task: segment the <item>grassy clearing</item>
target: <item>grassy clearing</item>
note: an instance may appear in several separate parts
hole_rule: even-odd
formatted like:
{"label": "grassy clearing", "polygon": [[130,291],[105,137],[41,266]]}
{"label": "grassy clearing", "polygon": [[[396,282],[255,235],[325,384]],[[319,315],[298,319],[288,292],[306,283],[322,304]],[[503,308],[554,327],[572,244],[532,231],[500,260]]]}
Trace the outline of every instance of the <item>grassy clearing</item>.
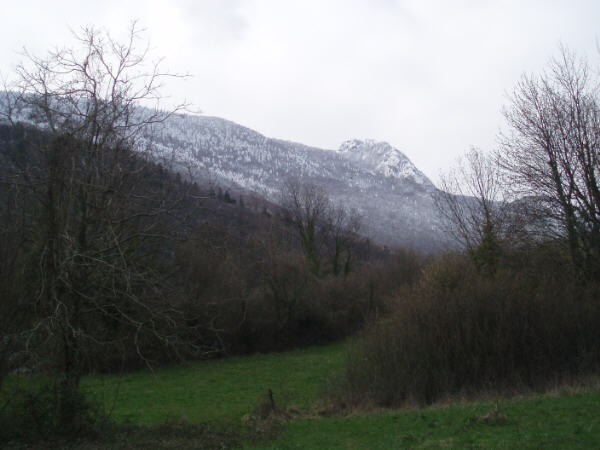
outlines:
{"label": "grassy clearing", "polygon": [[332,373],[343,370],[344,344],[334,344],[283,353],[238,357],[215,361],[210,361],[158,369],[153,372],[143,371],[128,373],[121,376],[90,377],[83,380],[83,388],[91,395],[101,400],[104,395],[105,406],[109,411],[117,391],[118,395],[111,417],[120,423],[129,421],[136,424],[151,425],[163,423],[167,420],[194,423],[209,421],[223,423],[240,422],[243,416],[254,409],[271,388],[278,403],[293,403],[302,410],[317,399],[323,384]]}
{"label": "grassy clearing", "polygon": [[[288,422],[275,440],[256,443],[247,442],[245,448],[342,448],[346,449],[472,447],[495,448],[596,448],[600,438],[600,392],[552,395],[499,402],[499,408],[489,402],[455,406],[437,406],[429,408],[334,418],[309,418]],[[137,424],[156,425],[170,420],[196,423],[208,421],[236,426],[240,426],[242,417],[252,411],[270,388],[280,403],[294,404],[306,412],[310,404],[316,401],[324,383],[331,374],[342,369],[345,357],[343,343],[283,353],[234,358],[159,369],[153,373],[142,371],[124,375],[120,381],[119,395],[112,417],[120,422],[129,421]],[[115,394],[119,381],[117,377],[87,378],[84,385],[89,392],[99,396],[103,384],[106,399]]]}
{"label": "grassy clearing", "polygon": [[[119,423],[131,422],[134,427],[117,430],[119,434],[105,441],[81,443],[81,448],[210,448],[228,448],[244,442],[243,448],[303,449],[472,448],[597,448],[600,441],[600,392],[595,388],[586,393],[565,393],[501,401],[498,407],[492,402],[437,406],[421,409],[356,414],[349,417],[320,418],[308,407],[317,400],[324,383],[332,373],[343,369],[345,357],[344,343],[277,354],[259,355],[157,369],[154,373],[147,371],[129,373],[122,376],[92,377],[84,379],[83,386],[90,395],[100,398],[103,392],[108,405],[118,388],[119,394],[112,416]],[[294,404],[306,414],[271,430],[279,431],[273,440],[244,426],[242,418],[257,406],[270,387],[280,405]]]}

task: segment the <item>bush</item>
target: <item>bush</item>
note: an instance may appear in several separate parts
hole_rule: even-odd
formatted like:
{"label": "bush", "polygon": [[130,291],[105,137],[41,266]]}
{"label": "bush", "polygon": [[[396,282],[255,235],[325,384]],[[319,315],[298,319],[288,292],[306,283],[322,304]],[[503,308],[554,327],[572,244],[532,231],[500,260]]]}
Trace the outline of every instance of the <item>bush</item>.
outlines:
{"label": "bush", "polygon": [[79,389],[69,388],[60,383],[48,382],[40,382],[26,387],[12,386],[4,390],[1,401],[2,405],[0,412],[0,443],[12,442],[31,443],[61,439],[66,439],[70,440],[82,437],[92,439],[98,435],[102,427],[108,423],[106,418],[96,406],[88,401]]}
{"label": "bush", "polygon": [[[406,402],[429,404],[446,396],[459,395],[475,395],[483,391],[492,392],[519,389],[541,389],[560,380],[591,372],[600,367],[600,335],[596,332],[600,317],[600,298],[598,286],[581,287],[572,282],[568,273],[551,270],[546,263],[545,272],[525,271],[503,268],[493,276],[482,275],[465,256],[445,256],[429,264],[417,285],[398,296],[391,316],[370,326],[354,344],[346,373],[344,393],[352,402],[369,402],[388,407],[401,405]],[[527,260],[534,261],[530,254],[525,256]]]}

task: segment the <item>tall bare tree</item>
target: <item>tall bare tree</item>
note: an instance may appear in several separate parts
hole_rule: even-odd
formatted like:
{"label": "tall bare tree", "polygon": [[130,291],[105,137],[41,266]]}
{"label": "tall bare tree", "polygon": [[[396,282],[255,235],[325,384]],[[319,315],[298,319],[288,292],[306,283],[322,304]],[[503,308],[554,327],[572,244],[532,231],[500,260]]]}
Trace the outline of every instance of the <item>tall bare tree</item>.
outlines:
{"label": "tall bare tree", "polygon": [[[92,28],[82,28],[73,47],[51,51],[44,58],[26,54],[26,62],[18,67],[14,84],[4,94],[1,114],[12,127],[0,153],[0,183],[28,208],[21,210],[24,240],[16,257],[27,275],[20,293],[12,298],[29,311],[27,327],[22,333],[31,356],[37,356],[36,364],[47,363],[60,377],[65,390],[76,390],[84,367],[93,367],[100,346],[107,352],[124,352],[126,347],[137,349],[140,357],[146,359],[141,342],[145,339],[154,339],[169,347],[178,341],[176,326],[182,318],[169,295],[168,268],[164,262],[170,258],[166,239],[176,239],[185,234],[185,225],[175,213],[183,200],[179,185],[162,169],[172,162],[171,155],[159,154],[152,149],[146,136],[149,127],[164,121],[170,115],[159,109],[161,82],[169,75],[162,72],[158,64],[149,61],[148,47],[134,23],[124,43],[114,39],[106,32]],[[69,420],[69,411],[59,407],[63,420]],[[16,215],[9,205],[1,213]]]}
{"label": "tall bare tree", "polygon": [[441,190],[437,192],[434,198],[437,208],[447,227],[449,234],[469,252],[478,266],[489,272],[493,272],[497,264],[500,250],[500,240],[505,237],[507,224],[507,206],[503,196],[499,167],[493,159],[479,150],[472,148],[463,158],[459,159],[457,166],[446,174],[442,176],[440,186]]}
{"label": "tall bare tree", "polygon": [[503,111],[509,128],[503,135],[499,152],[499,161],[515,194],[532,198],[542,206],[548,218],[546,230],[566,237],[574,265],[585,278],[598,278],[600,274],[600,186],[598,182],[600,175],[600,88],[598,72],[592,69],[586,60],[578,57],[566,48],[561,48],[558,58],[552,60],[547,69],[539,75],[523,76],[513,92],[510,105]]}
{"label": "tall bare tree", "polygon": [[352,268],[354,255],[353,251],[358,238],[358,232],[360,231],[361,223],[360,216],[356,210],[348,209],[343,205],[330,203],[324,222],[324,231],[329,259],[331,263],[331,271],[335,277],[342,274],[346,277]]}
{"label": "tall bare tree", "polygon": [[285,186],[282,193],[282,206],[289,212],[292,221],[298,233],[303,251],[307,261],[310,264],[313,274],[318,275],[321,267],[321,257],[323,241],[319,239],[318,234],[321,227],[330,208],[330,200],[322,189],[312,184],[302,184],[296,181],[289,181]]}
{"label": "tall bare tree", "polygon": [[[303,184],[296,180],[291,180],[286,183],[282,192],[281,203],[288,213],[293,224],[297,231],[305,258],[311,268],[311,272],[317,276],[329,270],[336,276],[342,274],[347,275],[352,263],[352,252],[360,226],[360,218],[356,210],[349,210],[342,204],[334,204],[322,188],[310,183]],[[330,263],[331,267],[325,268],[326,263]]]}

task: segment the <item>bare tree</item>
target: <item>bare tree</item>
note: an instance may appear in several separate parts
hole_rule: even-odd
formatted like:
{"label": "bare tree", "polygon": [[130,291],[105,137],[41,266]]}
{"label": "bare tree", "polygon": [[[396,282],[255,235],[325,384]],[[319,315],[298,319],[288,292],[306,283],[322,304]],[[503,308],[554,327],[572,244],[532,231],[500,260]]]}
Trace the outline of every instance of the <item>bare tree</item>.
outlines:
{"label": "bare tree", "polygon": [[[323,189],[313,184],[302,184],[297,181],[289,181],[284,187],[282,194],[281,203],[290,215],[291,220],[298,233],[302,249],[306,260],[309,264],[313,275],[320,275],[330,270],[336,276],[342,274],[347,275],[351,267],[353,255],[352,251],[360,228],[360,218],[356,210],[349,210],[341,204],[334,204]],[[329,262],[331,267],[324,267]]]}
{"label": "bare tree", "polygon": [[438,210],[447,225],[448,231],[453,238],[458,242],[473,256],[476,261],[492,271],[497,261],[499,247],[499,240],[504,234],[506,223],[506,204],[503,197],[499,167],[493,159],[479,150],[472,148],[463,158],[459,159],[457,167],[453,170],[442,176],[440,186],[441,190],[437,192],[434,198]]}
{"label": "bare tree", "polygon": [[507,132],[502,135],[499,160],[514,194],[535,199],[545,212],[548,217],[546,230],[566,237],[574,266],[586,278],[597,278],[600,274],[600,187],[597,180],[600,175],[600,89],[598,73],[592,70],[586,60],[579,58],[569,50],[561,48],[559,57],[551,61],[546,71],[539,75],[523,76],[513,92],[510,105],[505,109],[504,113],[508,126]]}
{"label": "bare tree", "polygon": [[358,239],[358,232],[360,231],[361,223],[360,217],[357,211],[352,209],[348,210],[343,204],[331,204],[327,213],[325,220],[325,232],[329,256],[331,263],[331,270],[334,276],[342,275],[347,276],[351,269],[353,262],[353,250]]}
{"label": "bare tree", "polygon": [[[126,345],[134,346],[141,358],[146,358],[141,343],[144,339],[155,339],[163,345],[174,346],[178,339],[177,328],[181,315],[169,295],[168,265],[169,252],[164,239],[176,239],[185,234],[186,224],[175,214],[182,201],[179,185],[162,170],[171,163],[170,156],[154,152],[144,134],[150,126],[163,122],[170,114],[159,110],[161,81],[169,75],[162,72],[158,64],[149,62],[148,48],[134,23],[125,42],[116,41],[108,33],[92,28],[85,28],[77,35],[74,47],[56,50],[41,58],[27,54],[26,63],[18,66],[16,81],[4,94],[2,115],[13,129],[0,154],[1,184],[27,202],[27,209],[22,209],[25,240],[18,253],[19,263],[28,274],[18,300],[30,313],[27,328],[22,334],[30,354],[38,357],[38,363],[45,362],[60,376],[65,390],[76,390],[84,367],[93,367],[94,349],[102,347],[108,352],[123,352]],[[70,420],[69,411],[59,408],[63,421]],[[2,212],[8,218],[9,207]]]}
{"label": "bare tree", "polygon": [[321,266],[321,255],[322,251],[321,247],[323,243],[318,237],[319,228],[321,227],[330,207],[330,203],[328,197],[322,189],[314,185],[291,181],[286,184],[282,193],[282,206],[289,212],[292,221],[298,233],[303,251],[307,261],[310,264],[312,273],[318,276]]}

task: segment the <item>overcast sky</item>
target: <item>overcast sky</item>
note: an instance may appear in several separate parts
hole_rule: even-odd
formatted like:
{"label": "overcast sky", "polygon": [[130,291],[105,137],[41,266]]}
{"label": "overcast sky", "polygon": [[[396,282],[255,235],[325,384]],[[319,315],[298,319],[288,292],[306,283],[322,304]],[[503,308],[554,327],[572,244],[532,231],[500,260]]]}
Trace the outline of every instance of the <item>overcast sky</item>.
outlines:
{"label": "overcast sky", "polygon": [[451,1],[405,0],[104,0],[100,1],[62,0],[45,1],[21,0],[3,6],[4,19],[0,31],[0,72],[6,76],[20,60],[23,46],[36,55],[53,46],[69,45],[71,38],[69,30],[92,24],[121,35],[134,18],[146,29],[155,55],[165,56],[165,68],[193,75],[188,80],[170,83],[164,91],[175,100],[186,100],[205,114],[223,117],[256,130],[268,136],[331,149],[350,138],[370,138],[387,141],[401,150],[436,183],[439,173],[452,165],[456,157],[473,145],[489,151],[495,144],[496,133],[502,125],[501,107],[507,103],[507,96],[522,73],[539,71],[555,53],[560,42],[598,61],[597,41],[600,37],[600,1],[596,0],[455,0]]}

